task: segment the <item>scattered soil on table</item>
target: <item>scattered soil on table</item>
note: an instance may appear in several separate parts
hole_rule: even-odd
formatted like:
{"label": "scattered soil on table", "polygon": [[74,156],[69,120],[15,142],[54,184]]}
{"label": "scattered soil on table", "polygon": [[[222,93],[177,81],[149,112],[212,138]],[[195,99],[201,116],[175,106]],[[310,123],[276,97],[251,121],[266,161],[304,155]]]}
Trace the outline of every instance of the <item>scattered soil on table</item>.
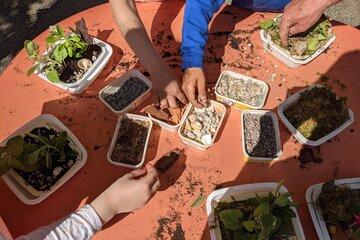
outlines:
{"label": "scattered soil on table", "polygon": [[307,147],[303,147],[300,151],[300,153],[298,159],[300,163],[300,168],[304,169],[304,168],[308,167],[311,163],[315,163],[319,164],[323,162],[323,160],[320,155],[320,147],[313,148]]}
{"label": "scattered soil on table", "polygon": [[142,161],[142,157],[144,153],[144,150],[149,129],[149,123],[146,121],[134,120],[124,117],[120,124],[119,132],[113,150],[111,157],[112,161],[117,162],[133,165],[137,165]]}
{"label": "scattered soil on table", "polygon": [[94,44],[90,44],[84,53],[82,53],[82,57],[80,59],[70,58],[66,58],[65,61],[65,66],[64,68],[60,70],[59,77],[62,82],[69,83],[73,83],[81,79],[86,72],[82,69],[79,68],[78,63],[79,60],[84,58],[88,59],[93,63],[94,63],[102,51],[100,47],[98,45]]}
{"label": "scattered soil on table", "polygon": [[[181,217],[179,212],[176,211],[171,213],[168,217],[161,217],[158,221],[159,226],[156,230],[155,236],[156,240],[162,240],[169,239],[169,236],[171,240],[185,240],[185,232],[183,231],[181,223],[180,224]],[[163,236],[166,235],[168,236]]]}
{"label": "scattered soil on table", "polygon": [[149,89],[149,87],[144,81],[137,77],[130,77],[115,93],[105,96],[104,99],[111,107],[117,111],[121,111],[134,101],[145,92]]}
{"label": "scattered soil on table", "polygon": [[276,135],[273,120],[271,116],[258,114],[245,113],[243,118],[244,122],[244,132],[245,150],[250,156],[257,157],[275,158],[277,153]]}

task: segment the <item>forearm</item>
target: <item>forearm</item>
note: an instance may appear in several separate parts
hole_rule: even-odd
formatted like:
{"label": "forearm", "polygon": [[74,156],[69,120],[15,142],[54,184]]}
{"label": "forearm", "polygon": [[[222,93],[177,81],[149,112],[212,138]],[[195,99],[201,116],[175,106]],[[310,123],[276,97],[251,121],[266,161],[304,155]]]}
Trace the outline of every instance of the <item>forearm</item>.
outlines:
{"label": "forearm", "polygon": [[135,4],[133,0],[110,0],[110,2],[114,17],[121,32],[130,46],[141,62],[148,70],[150,73],[155,72],[159,69],[165,67],[165,65],[162,60],[158,54],[155,50],[150,39],[140,18],[137,12]]}
{"label": "forearm", "polygon": [[71,240],[84,239],[82,240],[90,239],[95,233],[101,229],[102,225],[99,217],[92,207],[89,205],[87,205],[82,208],[76,212],[63,219],[46,226],[40,228],[32,232],[27,235],[21,236],[15,240],[35,240],[39,239],[48,240]]}

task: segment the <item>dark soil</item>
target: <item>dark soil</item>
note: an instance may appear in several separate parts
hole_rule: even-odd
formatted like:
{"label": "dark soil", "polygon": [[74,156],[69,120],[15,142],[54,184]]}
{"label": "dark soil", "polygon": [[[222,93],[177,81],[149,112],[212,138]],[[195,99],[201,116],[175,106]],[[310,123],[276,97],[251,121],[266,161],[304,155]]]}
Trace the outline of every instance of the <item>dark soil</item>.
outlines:
{"label": "dark soil", "polygon": [[300,162],[300,167],[303,168],[312,163],[318,163],[318,164],[323,162],[323,160],[320,155],[320,148],[316,148],[304,147],[300,150],[300,154],[298,158]]}
{"label": "dark soil", "polygon": [[256,157],[261,157],[272,158],[276,157],[277,151],[276,139],[275,130],[273,123],[272,117],[264,115],[247,113],[244,116],[244,128],[245,148],[246,152],[251,156]]}
{"label": "dark soil", "polygon": [[168,217],[161,217],[158,221],[159,226],[158,227],[155,234],[155,239],[158,240],[169,240],[167,239],[174,240],[185,240],[185,233],[182,228],[182,226],[180,222],[180,218],[181,218],[179,213],[175,211],[171,213]]}
{"label": "dark soil", "polygon": [[176,149],[167,153],[158,160],[155,165],[155,168],[161,172],[162,173],[166,173],[167,170],[180,158],[183,153],[183,150],[177,149]]}
{"label": "dark soil", "polygon": [[111,157],[112,161],[117,162],[133,165],[137,165],[142,161],[142,157],[144,153],[145,143],[146,145],[146,140],[149,129],[149,123],[144,121],[137,120],[133,120],[126,117],[125,116],[121,122],[116,143],[115,143]]}
{"label": "dark soil", "polygon": [[122,110],[130,104],[145,92],[149,89],[149,86],[143,81],[139,78],[135,77],[130,77],[115,93],[105,96],[104,99],[111,107],[117,111],[121,111]]}
{"label": "dark soil", "polygon": [[[22,171],[17,169],[13,169],[24,179],[24,181],[38,191],[45,191],[50,189],[69,169],[73,166],[77,159],[77,156],[75,155],[72,156],[66,155],[65,161],[61,162],[53,161],[53,165],[50,169],[43,167],[37,171],[31,173]],[[36,128],[31,131],[32,134],[39,136],[49,137],[53,137],[59,134],[57,131],[43,127],[41,128]],[[27,136],[24,137],[24,142],[27,143],[38,144],[34,138]],[[61,170],[60,174],[56,175],[53,174],[53,170],[58,167],[62,169]],[[71,151],[72,148],[69,145],[69,141],[68,141],[65,148],[65,153]],[[53,159],[57,156],[53,155]],[[58,157],[60,158],[60,154]]]}
{"label": "dark soil", "polygon": [[[64,69],[60,70],[61,71],[59,75],[59,77],[62,82],[69,83],[73,83],[81,79],[82,77],[85,73],[86,72],[79,68],[77,64],[79,59],[73,58],[68,58],[66,59],[65,60],[65,65]],[[82,53],[82,58],[90,59],[93,64],[102,51],[100,46],[93,44],[92,44],[90,45],[89,45],[84,53]]]}

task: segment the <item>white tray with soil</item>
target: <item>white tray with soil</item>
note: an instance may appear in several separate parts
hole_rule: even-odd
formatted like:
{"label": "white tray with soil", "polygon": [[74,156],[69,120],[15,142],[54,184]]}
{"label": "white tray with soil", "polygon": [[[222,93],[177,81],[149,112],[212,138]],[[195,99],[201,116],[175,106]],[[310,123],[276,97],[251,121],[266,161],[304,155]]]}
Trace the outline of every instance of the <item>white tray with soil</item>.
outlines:
{"label": "white tray with soil", "polygon": [[190,145],[201,150],[205,150],[213,145],[214,142],[220,129],[226,114],[226,110],[225,106],[221,103],[216,101],[210,100],[208,107],[200,109],[195,107],[191,104],[188,105],[186,109],[178,130],[178,133],[183,143]]}
{"label": "white tray with soil", "polygon": [[[360,218],[353,215],[354,214],[348,211],[360,211],[356,206],[360,199],[360,178],[350,178],[346,179],[340,179],[332,182],[315,184],[309,187],[306,192],[306,199],[309,211],[315,228],[319,238],[319,240],[346,239],[352,239],[347,237],[346,233],[359,236],[360,232]],[[352,224],[347,228],[341,229],[341,225],[336,222],[340,219],[345,223],[348,221]],[[327,210],[326,215],[321,212],[322,207]],[[319,198],[321,198],[321,205],[319,205]],[[351,191],[357,191],[354,195]],[[323,219],[331,217],[331,220]],[[335,224],[333,226],[329,223]],[[322,197],[321,194],[325,194]],[[350,226],[351,230],[348,229]]]}
{"label": "white tray with soil", "polygon": [[215,93],[217,100],[226,104],[236,109],[242,110],[249,109],[259,109],[263,107],[265,103],[269,90],[268,86],[265,82],[231,71],[226,70],[221,73],[216,84],[215,89]]}
{"label": "white tray with soil", "polygon": [[134,109],[141,104],[144,100],[150,96],[151,92],[152,84],[140,71],[136,69],[132,69],[113,81],[99,92],[99,97],[102,102],[114,113],[119,116]]}
{"label": "white tray with soil", "polygon": [[[261,228],[261,223],[269,227],[273,225],[284,230],[284,238],[273,238],[276,239],[288,239],[305,240],[305,238],[301,223],[295,207],[297,204],[293,202],[291,197],[286,188],[280,184],[273,182],[261,183],[247,184],[219,189],[211,193],[208,197],[206,203],[206,207],[210,231],[211,240],[246,239],[252,239],[251,237],[255,237],[254,239],[258,239],[258,236],[253,236],[268,228]],[[276,217],[282,218],[274,211],[275,208],[285,212],[283,220],[288,225],[277,225],[280,223],[276,221]],[[281,235],[276,229],[273,234]]]}
{"label": "white tray with soil", "polygon": [[354,120],[354,114],[346,105],[344,98],[339,98],[328,88],[322,85],[313,85],[308,88],[298,92],[288,98],[278,106],[278,115],[286,127],[299,142],[306,145],[315,146],[319,146],[337,135],[351,125]]}
{"label": "white tray with soil", "polygon": [[73,176],[79,169],[83,167],[87,159],[87,153],[84,147],[70,130],[53,115],[43,114],[32,120],[17,130],[3,141],[0,145],[2,153],[2,157],[12,157],[11,163],[17,163],[7,172],[2,177],[7,185],[22,202],[31,205],[39,203],[45,199],[59,188]]}
{"label": "white tray with soil", "polygon": [[267,110],[247,110],[241,113],[242,135],[242,142],[243,152],[245,156],[245,161],[262,162],[268,162],[279,159],[282,153],[282,148],[279,129],[278,120],[276,114],[271,111]]}
{"label": "white tray with soil", "polygon": [[109,162],[115,165],[125,167],[136,169],[142,167],[145,161],[146,154],[149,141],[153,125],[152,121],[148,117],[139,115],[131,114],[124,114],[120,116],[115,130],[111,143],[107,156]]}
{"label": "white tray with soil", "polygon": [[322,19],[306,32],[289,38],[289,47],[285,48],[280,41],[279,30],[279,24],[281,17],[281,15],[273,19],[270,19],[260,22],[260,28],[261,26],[260,35],[264,49],[272,54],[281,61],[291,68],[297,68],[310,62],[320,55],[323,52],[335,41],[335,38],[330,21],[327,19]]}
{"label": "white tray with soil", "polygon": [[29,76],[34,71],[42,79],[60,88],[72,93],[77,94],[83,92],[97,77],[105,67],[109,60],[113,51],[110,45],[96,38],[89,36],[83,19],[76,23],[76,30],[71,29],[71,31],[67,33],[58,25],[50,27],[50,34],[46,39],[48,49],[42,56],[38,56],[39,46],[31,41],[25,41],[25,48],[28,54],[29,58],[36,61],[35,65],[27,71]]}

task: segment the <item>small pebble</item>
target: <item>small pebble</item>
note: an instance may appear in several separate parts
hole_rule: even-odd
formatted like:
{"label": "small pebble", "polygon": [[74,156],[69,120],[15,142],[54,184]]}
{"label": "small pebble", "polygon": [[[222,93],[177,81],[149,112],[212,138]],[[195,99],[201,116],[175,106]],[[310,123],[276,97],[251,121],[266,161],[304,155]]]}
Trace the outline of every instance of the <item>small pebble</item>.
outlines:
{"label": "small pebble", "polygon": [[62,167],[55,167],[53,170],[53,176],[58,176],[61,172],[62,171]]}

